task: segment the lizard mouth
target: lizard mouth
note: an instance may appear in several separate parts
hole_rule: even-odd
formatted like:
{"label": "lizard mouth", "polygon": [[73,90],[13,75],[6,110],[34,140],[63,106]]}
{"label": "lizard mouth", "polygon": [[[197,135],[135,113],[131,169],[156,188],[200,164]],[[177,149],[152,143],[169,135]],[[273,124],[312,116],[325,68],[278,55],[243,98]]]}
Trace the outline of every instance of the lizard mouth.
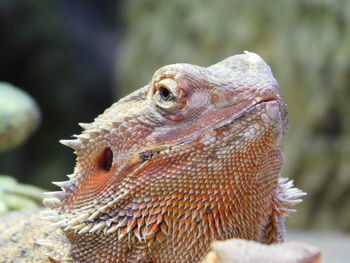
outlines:
{"label": "lizard mouth", "polygon": [[253,107],[260,104],[268,102],[277,101],[281,101],[280,97],[277,95],[273,96],[272,96],[261,100],[254,104]]}
{"label": "lizard mouth", "polygon": [[250,112],[256,108],[265,105],[263,104],[276,103],[282,103],[282,101],[278,94],[273,94],[273,95],[263,98],[262,98],[256,102],[252,104],[253,105],[249,107],[244,111],[239,115],[245,115],[249,112]]}
{"label": "lizard mouth", "polygon": [[277,102],[281,102],[282,101],[280,97],[277,95],[273,95],[259,100],[256,102],[251,106],[241,113],[241,114],[245,115],[245,113],[249,112],[257,107],[257,106],[269,103]]}
{"label": "lizard mouth", "polygon": [[[237,114],[233,115],[233,119],[232,117],[227,121],[223,123],[218,127],[214,130],[217,130],[226,127],[231,124],[245,117],[251,113],[252,113],[260,108],[268,108],[268,106],[271,106],[275,104],[277,106],[278,104],[278,108],[280,107],[286,107],[282,100],[281,99],[278,95],[273,95],[268,97],[267,97],[256,102],[241,112]],[[282,117],[283,121],[286,117],[286,114],[282,115]],[[271,108],[274,108],[277,110],[277,108],[273,107]]]}

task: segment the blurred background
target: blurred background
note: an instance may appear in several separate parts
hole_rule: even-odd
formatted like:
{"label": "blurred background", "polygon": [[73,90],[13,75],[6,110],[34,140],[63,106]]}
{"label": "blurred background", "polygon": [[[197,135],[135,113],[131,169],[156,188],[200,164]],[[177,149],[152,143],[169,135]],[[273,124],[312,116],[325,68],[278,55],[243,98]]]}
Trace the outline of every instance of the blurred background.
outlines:
{"label": "blurred background", "polygon": [[[290,107],[290,129],[285,146],[286,160],[283,175],[294,179],[297,186],[309,194],[288,221],[290,227],[350,232],[350,11],[350,0],[298,0],[262,1],[258,0],[242,1],[223,0],[219,1],[151,0],[127,1],[107,0],[103,1],[85,0],[0,0],[0,81],[11,83],[33,96],[42,113],[36,120],[40,125],[30,138],[20,146],[0,153],[0,173],[16,177],[19,182],[31,184],[48,189],[54,189],[49,182],[64,180],[66,175],[72,172],[75,160],[71,150],[59,144],[58,140],[80,132],[77,122],[90,122],[107,107],[121,97],[149,82],[155,70],[166,64],[184,62],[206,66],[232,55],[248,50],[257,53],[268,62],[280,84],[282,96]],[[22,107],[18,100],[13,100],[17,106]]]}

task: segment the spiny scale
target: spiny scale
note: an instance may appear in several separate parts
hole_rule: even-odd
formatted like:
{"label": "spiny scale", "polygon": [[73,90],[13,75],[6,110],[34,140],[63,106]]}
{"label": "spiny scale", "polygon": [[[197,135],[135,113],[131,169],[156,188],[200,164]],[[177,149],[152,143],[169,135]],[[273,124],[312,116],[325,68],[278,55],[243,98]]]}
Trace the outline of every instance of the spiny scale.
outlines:
{"label": "spiny scale", "polygon": [[90,128],[91,126],[91,124],[87,123],[78,123],[80,127],[84,130],[86,130]]}
{"label": "spiny scale", "polygon": [[67,192],[68,191],[69,191],[71,187],[72,187],[76,184],[78,180],[76,179],[72,179],[70,180],[58,182],[51,182],[54,184]]}
{"label": "spiny scale", "polygon": [[70,140],[61,140],[59,141],[60,143],[73,149],[74,150],[79,150],[81,148],[82,144],[82,142],[78,139],[72,139]]}

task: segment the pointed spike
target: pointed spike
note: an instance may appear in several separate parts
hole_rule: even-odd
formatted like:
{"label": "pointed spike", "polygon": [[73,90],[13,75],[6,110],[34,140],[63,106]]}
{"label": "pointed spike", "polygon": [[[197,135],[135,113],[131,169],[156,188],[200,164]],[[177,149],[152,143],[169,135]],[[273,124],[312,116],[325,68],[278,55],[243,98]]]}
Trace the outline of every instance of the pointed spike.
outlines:
{"label": "pointed spike", "polygon": [[288,178],[284,177],[280,177],[279,180],[280,183],[284,183],[288,181]]}
{"label": "pointed spike", "polygon": [[100,211],[102,213],[107,213],[109,208],[108,206],[104,206],[99,209],[97,210]]}
{"label": "pointed spike", "polygon": [[73,219],[69,221],[68,221],[67,225],[71,227],[73,227],[79,225],[80,225],[81,222],[76,218]]}
{"label": "pointed spike", "polygon": [[63,227],[67,226],[67,224],[65,220],[64,220],[51,224],[50,225],[50,226],[55,228],[58,227]]}
{"label": "pointed spike", "polygon": [[71,226],[67,225],[69,226],[64,226],[66,227],[62,230],[66,231],[71,230]]}
{"label": "pointed spike", "polygon": [[166,235],[168,235],[168,226],[165,222],[164,224],[161,224],[160,227],[162,232]]}
{"label": "pointed spike", "polygon": [[128,221],[127,226],[127,230],[125,231],[129,232],[136,226],[137,218],[132,218],[132,219]]}
{"label": "pointed spike", "polygon": [[112,120],[112,125],[114,126],[118,126],[124,121],[118,120],[114,120],[113,122]]}
{"label": "pointed spike", "polygon": [[304,200],[300,199],[295,199],[291,200],[287,200],[285,203],[287,204],[285,205],[292,206],[293,206],[302,202]]}
{"label": "pointed spike", "polygon": [[134,234],[137,238],[139,242],[142,242],[141,232],[141,228],[140,227],[136,227],[138,228],[135,228],[133,232]]}
{"label": "pointed spike", "polygon": [[126,131],[129,127],[127,123],[124,122],[119,125],[119,130],[122,132]]}
{"label": "pointed spike", "polygon": [[61,206],[61,200],[60,200],[57,198],[46,198],[44,199],[43,200],[43,205],[51,209],[57,208]]}
{"label": "pointed spike", "polygon": [[103,234],[105,235],[109,235],[111,234],[107,231],[110,229],[109,227],[105,227],[103,230]]}
{"label": "pointed spike", "polygon": [[83,224],[80,224],[76,225],[70,228],[73,230],[74,230],[75,233],[79,232],[79,231],[85,227],[85,225]]}
{"label": "pointed spike", "polygon": [[285,181],[284,185],[289,188],[290,187],[292,187],[294,183],[294,180],[291,180],[286,182]]}
{"label": "pointed spike", "polygon": [[130,194],[130,190],[124,190],[124,192],[122,193],[111,202],[107,204],[109,205],[106,206],[110,206],[113,205],[117,203],[121,200],[122,200],[127,196]]}
{"label": "pointed spike", "polygon": [[92,133],[100,133],[100,130],[97,128],[93,128],[95,129],[89,129],[89,131],[87,132]]}
{"label": "pointed spike", "polygon": [[75,173],[66,175],[69,179],[73,179],[75,177]]}
{"label": "pointed spike", "polygon": [[111,134],[118,136],[120,135],[120,132],[116,129],[112,129],[111,132]]}
{"label": "pointed spike", "polygon": [[94,233],[98,231],[98,229],[97,225],[95,225],[92,227],[93,228],[89,230],[89,233]]}
{"label": "pointed spike", "polygon": [[289,194],[294,194],[300,192],[300,190],[296,188],[290,188],[286,190],[286,193]]}
{"label": "pointed spike", "polygon": [[55,197],[62,201],[66,199],[69,195],[70,194],[62,191],[55,191],[53,192],[49,192],[49,194],[50,196]]}
{"label": "pointed spike", "polygon": [[114,224],[116,225],[111,226],[106,232],[106,234],[110,234],[115,233],[118,228],[118,225]]}
{"label": "pointed spike", "polygon": [[126,230],[126,228],[123,228],[123,230],[122,228],[118,237],[118,241],[119,241],[125,237],[128,233]]}
{"label": "pointed spike", "polygon": [[92,214],[88,219],[90,221],[92,221],[98,218],[101,214],[101,212],[97,210],[97,211]]}
{"label": "pointed spike", "polygon": [[107,125],[104,125],[100,127],[101,130],[106,132],[110,132],[111,131],[111,127]]}
{"label": "pointed spike", "polygon": [[91,128],[91,124],[87,123],[78,123],[81,128],[85,130],[89,129],[90,126]]}
{"label": "pointed spike", "polygon": [[87,220],[88,220],[88,219],[90,215],[91,214],[84,214],[78,217],[77,218],[77,219],[79,222],[83,222]]}
{"label": "pointed spike", "polygon": [[72,179],[72,180],[63,181],[59,182],[51,182],[55,185],[61,188],[62,189],[69,190],[70,187],[75,184],[77,180],[76,179]]}
{"label": "pointed spike", "polygon": [[93,228],[88,232],[90,233],[94,233],[101,230],[105,227],[106,223],[103,221],[102,221],[97,224],[93,226]]}
{"label": "pointed spike", "polygon": [[127,217],[123,218],[117,225],[119,229],[120,228],[126,226],[127,222]]}
{"label": "pointed spike", "polygon": [[298,199],[298,198],[306,195],[306,193],[302,192],[298,192],[294,193],[294,194],[289,196],[289,197],[294,199]]}
{"label": "pointed spike", "polygon": [[80,140],[82,143],[85,143],[89,142],[90,138],[91,140],[91,135],[90,137],[89,133],[82,133],[84,134],[77,135],[76,138]]}
{"label": "pointed spike", "polygon": [[293,189],[289,189],[291,190],[289,191],[290,190],[286,191],[286,195],[285,198],[290,199],[296,199],[298,198],[306,195],[307,194],[303,192],[298,189],[294,188]]}
{"label": "pointed spike", "polygon": [[77,150],[81,148],[82,144],[81,146],[81,141],[78,139],[75,139],[71,140],[61,140],[59,141],[60,143],[73,149],[73,150]]}
{"label": "pointed spike", "polygon": [[78,233],[79,235],[84,234],[88,232],[89,232],[92,227],[91,225],[88,225],[86,226],[79,231]]}

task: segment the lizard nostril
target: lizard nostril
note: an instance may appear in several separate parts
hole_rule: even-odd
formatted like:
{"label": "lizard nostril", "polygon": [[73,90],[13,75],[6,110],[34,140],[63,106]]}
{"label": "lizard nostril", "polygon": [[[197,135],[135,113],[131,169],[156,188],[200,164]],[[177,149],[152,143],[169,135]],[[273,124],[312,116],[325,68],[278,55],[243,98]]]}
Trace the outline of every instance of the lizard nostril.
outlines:
{"label": "lizard nostril", "polygon": [[109,148],[107,148],[102,152],[99,164],[100,168],[107,172],[111,169],[113,161],[113,153],[111,149]]}

